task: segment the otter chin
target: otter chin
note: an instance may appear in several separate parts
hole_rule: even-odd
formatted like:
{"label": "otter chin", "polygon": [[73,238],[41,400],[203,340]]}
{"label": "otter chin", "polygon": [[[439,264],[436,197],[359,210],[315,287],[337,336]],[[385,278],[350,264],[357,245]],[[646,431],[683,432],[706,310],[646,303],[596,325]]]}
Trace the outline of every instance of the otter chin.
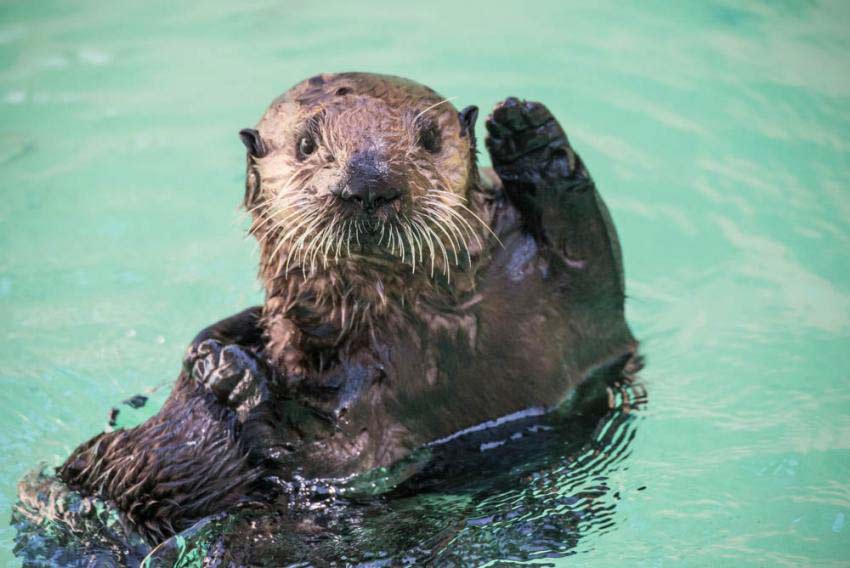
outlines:
{"label": "otter chin", "polygon": [[403,78],[365,73],[321,74],[299,83],[273,101],[256,126],[239,132],[248,152],[244,200],[260,250],[260,272],[266,302],[207,327],[192,342],[170,397],[158,414],[135,429],[102,434],[76,450],[58,472],[74,488],[113,500],[131,525],[155,542],[206,516],[247,501],[269,499],[269,480],[345,477],[395,463],[419,447],[440,442],[478,425],[533,409],[538,412],[568,407],[587,414],[607,411],[611,385],[628,380],[639,365],[636,342],[624,318],[624,283],[620,249],[613,223],[588,171],[550,111],[540,103],[509,98],[496,105],[485,126],[493,169],[478,169],[475,129],[477,107],[460,110],[430,88]]}

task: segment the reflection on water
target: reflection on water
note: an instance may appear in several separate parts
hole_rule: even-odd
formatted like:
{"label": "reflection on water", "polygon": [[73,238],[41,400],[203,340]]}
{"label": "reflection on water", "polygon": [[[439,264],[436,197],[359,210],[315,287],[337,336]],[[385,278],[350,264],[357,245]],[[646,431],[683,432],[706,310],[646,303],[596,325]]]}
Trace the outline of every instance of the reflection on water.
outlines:
{"label": "reflection on water", "polygon": [[612,409],[603,415],[560,411],[538,416],[528,416],[423,449],[401,464],[333,485],[304,481],[272,505],[207,519],[151,550],[124,526],[119,515],[99,500],[78,495],[53,478],[36,472],[23,479],[13,521],[18,532],[16,554],[28,565],[138,565],[144,557],[151,566],[200,566],[205,560],[244,565],[324,565],[331,561],[374,566],[432,563],[444,566],[470,566],[495,560],[522,561],[557,558],[573,554],[582,538],[605,533],[617,525],[616,510],[622,491],[642,491],[645,487],[612,487],[609,475],[626,466],[645,396],[644,386],[627,377],[609,391]]}
{"label": "reflection on water", "polygon": [[126,527],[120,515],[106,503],[95,497],[82,495],[70,490],[58,479],[37,469],[24,477],[19,484],[19,502],[13,507],[11,524],[17,531],[15,552],[26,566],[78,566],[123,565],[138,564],[147,552],[148,547],[141,538]]}

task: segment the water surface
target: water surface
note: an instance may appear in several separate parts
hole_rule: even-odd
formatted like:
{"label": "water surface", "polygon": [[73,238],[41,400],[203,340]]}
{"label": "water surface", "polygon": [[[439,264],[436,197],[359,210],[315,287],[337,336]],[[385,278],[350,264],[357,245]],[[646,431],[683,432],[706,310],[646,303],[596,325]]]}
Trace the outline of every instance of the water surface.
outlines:
{"label": "water surface", "polygon": [[[405,75],[432,86],[460,107],[477,103],[484,110],[508,94],[545,101],[561,120],[611,208],[623,244],[631,321],[649,362],[642,375],[651,403],[639,412],[627,456],[603,470],[611,511],[602,530],[576,531],[568,547],[560,535],[539,554],[549,562],[654,565],[841,565],[850,557],[850,291],[850,7],[844,2],[652,2],[626,7],[614,2],[427,3],[247,2],[164,3],[160,2],[5,2],[0,5],[0,256],[0,514],[7,519],[18,479],[40,462],[56,465],[79,443],[102,429],[111,405],[170,382],[176,375],[182,350],[194,333],[208,323],[262,300],[254,275],[258,256],[238,212],[245,156],[236,131],[255,123],[268,101],[297,81],[320,71],[361,70]],[[519,526],[460,511],[469,542],[485,542],[492,557],[508,556],[506,530]],[[400,523],[416,515],[454,518],[454,509],[436,504],[396,517]],[[0,521],[0,557],[12,565],[12,529]],[[539,486],[570,497],[569,475],[553,476]],[[165,397],[165,386],[142,411],[122,410],[127,424],[140,419]],[[517,478],[515,491],[534,493],[534,482]],[[559,501],[540,508],[556,522]]]}

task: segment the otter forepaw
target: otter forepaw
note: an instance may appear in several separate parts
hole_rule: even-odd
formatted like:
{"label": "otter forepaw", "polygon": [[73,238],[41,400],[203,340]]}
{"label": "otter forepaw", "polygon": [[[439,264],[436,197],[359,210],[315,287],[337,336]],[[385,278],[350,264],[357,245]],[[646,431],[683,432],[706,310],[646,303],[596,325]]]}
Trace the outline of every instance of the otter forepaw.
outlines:
{"label": "otter forepaw", "polygon": [[561,126],[551,113],[541,102],[524,101],[511,97],[496,106],[486,122],[488,133],[486,144],[491,156],[493,167],[503,182],[509,194],[524,190],[543,191],[548,187],[557,188],[568,182],[590,179],[581,160],[571,147]]}
{"label": "otter forepaw", "polygon": [[252,352],[237,345],[222,345],[218,340],[208,339],[190,347],[184,359],[184,366],[194,379],[217,397],[220,402],[231,408],[244,419],[251,410],[270,397],[269,382],[269,373],[264,363]]}

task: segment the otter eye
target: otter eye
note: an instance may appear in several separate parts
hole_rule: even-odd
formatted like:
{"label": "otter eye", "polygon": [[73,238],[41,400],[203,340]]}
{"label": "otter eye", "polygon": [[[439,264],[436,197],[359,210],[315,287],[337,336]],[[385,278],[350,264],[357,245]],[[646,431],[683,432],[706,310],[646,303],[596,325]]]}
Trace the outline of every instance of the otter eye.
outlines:
{"label": "otter eye", "polygon": [[427,151],[431,153],[436,153],[440,151],[441,147],[441,141],[440,134],[436,126],[432,124],[428,124],[420,129],[418,140],[418,144]]}
{"label": "otter eye", "polygon": [[313,153],[317,148],[315,140],[310,136],[304,136],[299,139],[298,145],[298,158],[303,159],[307,156]]}

